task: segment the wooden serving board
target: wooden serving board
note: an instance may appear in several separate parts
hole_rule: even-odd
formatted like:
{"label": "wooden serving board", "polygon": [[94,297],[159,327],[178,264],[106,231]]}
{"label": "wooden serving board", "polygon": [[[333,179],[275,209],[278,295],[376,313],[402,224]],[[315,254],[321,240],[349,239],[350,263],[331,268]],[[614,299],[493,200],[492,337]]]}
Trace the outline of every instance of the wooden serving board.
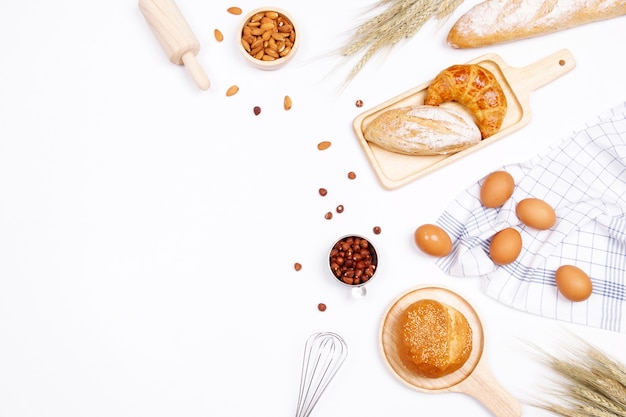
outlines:
{"label": "wooden serving board", "polygon": [[[380,348],[385,360],[391,370],[401,382],[413,389],[423,392],[439,393],[452,392],[464,393],[473,397],[479,401],[497,417],[521,417],[522,409],[518,400],[505,390],[492,374],[483,354],[484,344],[484,334],[479,316],[470,304],[463,298],[452,290],[438,286],[424,286],[412,289],[404,293],[391,303],[384,315],[380,330]],[[420,376],[410,371],[402,362],[397,350],[396,331],[398,321],[405,309],[415,302],[424,299],[433,299],[455,308],[465,316],[472,330],[472,350],[468,359],[460,369],[448,375],[438,378],[429,378]]]}
{"label": "wooden serving board", "polygon": [[[500,83],[507,98],[508,108],[502,127],[498,133],[469,148],[455,154],[430,156],[412,156],[391,152],[365,140],[364,132],[369,123],[381,113],[392,108],[423,104],[427,89],[432,79],[357,116],[353,122],[353,129],[364,151],[383,186],[388,189],[393,189],[406,184],[488,145],[525,126],[531,119],[530,98],[532,92],[572,70],[576,64],[574,58],[567,49],[562,49],[536,62],[521,68],[512,67],[505,63],[501,57],[495,54],[486,54],[467,63],[478,64],[492,72]],[[461,105],[455,102],[442,103],[442,106],[463,109]]]}

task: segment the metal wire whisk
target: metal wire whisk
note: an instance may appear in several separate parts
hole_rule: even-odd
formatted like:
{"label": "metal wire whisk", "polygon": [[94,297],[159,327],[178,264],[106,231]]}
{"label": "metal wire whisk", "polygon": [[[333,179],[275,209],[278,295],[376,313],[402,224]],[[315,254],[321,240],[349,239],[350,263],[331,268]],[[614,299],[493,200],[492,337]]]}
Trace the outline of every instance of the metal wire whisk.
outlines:
{"label": "metal wire whisk", "polygon": [[308,417],[324,391],[343,363],[348,353],[347,346],[343,338],[334,333],[329,332],[313,333],[307,340],[305,346],[300,385],[300,389],[296,414],[296,417]]}

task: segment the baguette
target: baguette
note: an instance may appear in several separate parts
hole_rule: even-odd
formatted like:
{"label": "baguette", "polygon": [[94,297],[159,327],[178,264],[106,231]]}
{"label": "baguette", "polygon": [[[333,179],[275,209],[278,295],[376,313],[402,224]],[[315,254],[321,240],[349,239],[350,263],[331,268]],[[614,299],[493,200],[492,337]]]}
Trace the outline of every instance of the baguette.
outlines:
{"label": "baguette", "polygon": [[485,0],[470,9],[456,21],[449,32],[447,39],[448,45],[455,48],[473,48],[486,46],[539,36],[589,23],[626,15],[626,0]]}
{"label": "baguette", "polygon": [[480,131],[470,115],[450,108],[424,105],[414,105],[386,110],[376,117],[364,130],[364,137],[367,141],[375,144],[389,151],[407,155],[435,155],[455,153],[481,142],[481,135]]}

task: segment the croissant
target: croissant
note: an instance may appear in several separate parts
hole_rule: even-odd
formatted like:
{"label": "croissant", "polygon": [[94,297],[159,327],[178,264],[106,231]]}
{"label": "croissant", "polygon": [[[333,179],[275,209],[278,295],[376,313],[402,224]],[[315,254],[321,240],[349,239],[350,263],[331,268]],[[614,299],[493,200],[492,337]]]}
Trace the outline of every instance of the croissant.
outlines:
{"label": "croissant", "polygon": [[440,72],[429,85],[424,103],[426,105],[437,106],[443,102],[452,101],[458,102],[467,108],[473,115],[483,138],[484,139],[498,132],[501,127],[507,111],[507,102],[506,97],[498,81],[490,71],[476,64],[452,65]]}

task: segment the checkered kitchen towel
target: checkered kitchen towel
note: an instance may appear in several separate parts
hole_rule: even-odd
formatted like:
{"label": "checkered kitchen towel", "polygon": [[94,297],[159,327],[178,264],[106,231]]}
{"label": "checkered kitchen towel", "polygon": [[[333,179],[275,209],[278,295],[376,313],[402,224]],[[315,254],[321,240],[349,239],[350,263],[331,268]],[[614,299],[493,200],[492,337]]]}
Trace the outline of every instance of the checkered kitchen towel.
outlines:
{"label": "checkered kitchen towel", "polygon": [[[452,254],[437,260],[438,266],[452,276],[479,276],[484,278],[484,290],[489,296],[517,309],[545,317],[626,333],[626,102],[588,122],[566,139],[529,162],[501,167],[512,175],[516,183],[514,194],[501,208],[489,209],[482,207],[478,198],[482,179],[463,192],[437,220],[438,224],[449,232],[453,241]],[[593,294],[586,301],[574,303],[565,299],[557,292],[554,278],[556,269],[563,264],[575,265],[588,273],[593,283]],[[542,199],[554,207],[557,215],[557,223],[549,230],[539,231],[524,226],[515,215],[515,204],[528,196]],[[516,227],[522,235],[524,248],[515,263],[497,267],[488,256],[490,238],[505,227]]]}

